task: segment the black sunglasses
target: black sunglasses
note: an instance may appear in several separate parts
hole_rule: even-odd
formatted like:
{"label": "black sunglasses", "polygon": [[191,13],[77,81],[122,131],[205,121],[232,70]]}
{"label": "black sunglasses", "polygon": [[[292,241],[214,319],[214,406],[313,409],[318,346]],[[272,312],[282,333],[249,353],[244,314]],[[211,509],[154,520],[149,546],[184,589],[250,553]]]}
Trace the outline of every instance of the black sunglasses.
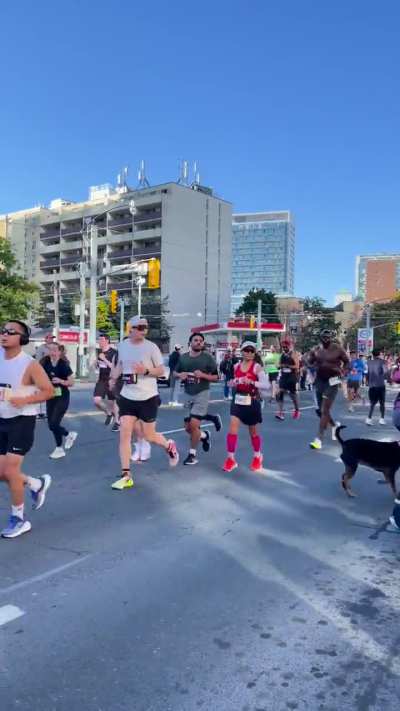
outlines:
{"label": "black sunglasses", "polygon": [[256,352],[255,349],[248,347],[243,349],[242,348],[242,352],[249,353],[254,353]]}
{"label": "black sunglasses", "polygon": [[136,326],[131,326],[131,329],[135,329],[139,331],[144,331],[148,329],[148,325],[145,325],[141,324]]}
{"label": "black sunglasses", "polygon": [[4,327],[0,329],[0,334],[3,335],[8,335],[12,336],[19,335],[25,335],[20,332],[14,329],[8,329]]}

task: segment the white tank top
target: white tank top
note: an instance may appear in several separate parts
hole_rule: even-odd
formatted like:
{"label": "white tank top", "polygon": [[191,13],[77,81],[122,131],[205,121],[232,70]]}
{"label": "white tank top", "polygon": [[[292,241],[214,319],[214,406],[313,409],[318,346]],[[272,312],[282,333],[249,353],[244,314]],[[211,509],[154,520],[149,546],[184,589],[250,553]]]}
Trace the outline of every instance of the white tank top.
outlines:
{"label": "white tank top", "polygon": [[21,415],[29,416],[39,414],[39,404],[30,404],[20,408],[13,407],[9,402],[10,396],[26,396],[37,392],[37,388],[33,385],[22,385],[23,376],[26,370],[33,360],[33,358],[22,351],[16,357],[9,359],[5,359],[4,349],[0,347],[0,418],[9,419]]}

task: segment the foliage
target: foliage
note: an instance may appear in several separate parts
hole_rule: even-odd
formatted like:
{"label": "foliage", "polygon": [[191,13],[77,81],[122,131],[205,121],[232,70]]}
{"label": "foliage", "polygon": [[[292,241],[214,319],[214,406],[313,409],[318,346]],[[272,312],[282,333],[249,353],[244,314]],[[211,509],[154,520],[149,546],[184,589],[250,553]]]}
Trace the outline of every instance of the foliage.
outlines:
{"label": "foliage", "polygon": [[319,297],[314,296],[304,298],[304,310],[307,316],[307,320],[304,325],[299,336],[296,340],[296,348],[302,352],[307,352],[318,343],[319,334],[322,330],[327,329],[337,333],[338,326],[335,322],[334,309],[325,306],[325,300]]}
{"label": "foliage", "polygon": [[[380,348],[387,352],[398,353],[400,349],[400,335],[398,335],[396,327],[400,320],[400,293],[392,300],[385,303],[377,303],[371,305],[371,327],[374,327],[374,347]],[[358,328],[366,328],[366,318],[364,317],[347,331],[346,338],[346,342],[352,350],[357,348],[357,338]]]}
{"label": "foliage", "polygon": [[244,299],[242,304],[236,311],[236,316],[243,314],[248,315],[257,315],[258,305],[258,300],[261,300],[261,311],[263,318],[264,318],[271,322],[278,322],[279,320],[277,313],[277,307],[276,298],[273,292],[269,291],[268,292],[263,289],[251,289]]}
{"label": "foliage", "polygon": [[0,320],[3,323],[13,318],[25,320],[38,304],[38,287],[15,273],[18,265],[10,244],[7,240],[0,238]]}

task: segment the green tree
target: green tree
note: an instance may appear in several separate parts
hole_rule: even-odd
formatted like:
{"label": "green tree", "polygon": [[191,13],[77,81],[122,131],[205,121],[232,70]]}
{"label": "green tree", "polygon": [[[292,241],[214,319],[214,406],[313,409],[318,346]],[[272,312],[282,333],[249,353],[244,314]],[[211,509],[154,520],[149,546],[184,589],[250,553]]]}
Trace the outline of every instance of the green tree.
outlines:
{"label": "green tree", "polygon": [[[400,345],[400,336],[397,332],[397,325],[400,321],[400,292],[394,299],[385,303],[376,303],[371,305],[370,321],[371,325],[374,329],[374,346],[386,351],[395,353],[399,351]],[[366,318],[365,316],[348,330],[346,336],[346,343],[353,349],[357,349],[357,342],[358,328],[366,328]]]}
{"label": "green tree", "polygon": [[296,340],[296,348],[302,352],[307,352],[318,343],[319,334],[323,329],[328,329],[336,333],[338,332],[338,327],[335,323],[335,312],[333,308],[325,307],[325,300],[319,297],[314,296],[304,298],[304,309],[306,316],[306,321],[301,330],[300,334]]}
{"label": "green tree", "polygon": [[5,238],[0,238],[0,321],[3,323],[10,319],[15,318],[25,320],[30,312],[31,313],[38,309],[39,290],[37,286],[15,273],[17,268],[17,261],[12,251],[10,243]]}
{"label": "green tree", "polygon": [[277,313],[277,306],[275,294],[270,291],[265,291],[265,289],[251,289],[244,299],[242,304],[236,311],[236,316],[243,314],[248,316],[253,315],[257,315],[258,305],[258,301],[261,300],[261,307],[262,317],[271,322],[280,322]]}

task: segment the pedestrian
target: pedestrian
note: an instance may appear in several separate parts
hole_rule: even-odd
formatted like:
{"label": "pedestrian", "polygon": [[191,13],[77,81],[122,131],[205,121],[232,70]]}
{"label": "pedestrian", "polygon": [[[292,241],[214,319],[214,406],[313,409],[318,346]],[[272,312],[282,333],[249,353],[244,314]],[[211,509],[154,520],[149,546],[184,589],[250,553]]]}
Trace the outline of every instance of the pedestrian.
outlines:
{"label": "pedestrian", "polygon": [[54,397],[46,401],[46,411],[49,430],[53,433],[56,445],[54,450],[49,456],[53,459],[57,459],[65,457],[66,453],[73,445],[78,435],[76,431],[69,432],[62,424],[62,420],[68,409],[70,402],[70,389],[74,384],[73,374],[68,361],[65,355],[65,348],[56,342],[53,342],[49,347],[49,355],[42,360],[42,365],[50,380],[54,387]]}
{"label": "pedestrian", "polygon": [[105,334],[99,335],[99,349],[97,352],[97,357],[98,379],[95,385],[93,396],[95,406],[106,415],[104,424],[108,426],[113,420],[112,431],[119,431],[118,412],[115,395],[110,385],[110,375],[113,362],[117,355],[117,350],[111,346],[110,337]]}
{"label": "pedestrian", "polygon": [[176,368],[180,358],[181,348],[182,348],[180,344],[175,344],[174,349],[171,353],[169,357],[168,364],[170,371],[170,397],[169,406],[179,406],[179,397],[180,381],[176,375]]}
{"label": "pedestrian", "polygon": [[255,361],[256,353],[256,345],[251,341],[245,341],[240,348],[243,358],[242,362],[236,365],[234,371],[234,377],[230,384],[233,388],[233,396],[230,411],[230,424],[227,436],[227,456],[223,466],[224,471],[231,472],[238,466],[235,456],[237,445],[239,428],[241,424],[245,425],[248,429],[253,451],[253,457],[250,467],[253,471],[259,471],[263,464],[263,457],[261,449],[261,438],[257,428],[262,422],[261,399],[259,391],[268,389],[269,383],[262,365]]}
{"label": "pedestrian", "polygon": [[234,371],[234,367],[238,361],[237,358],[232,356],[232,352],[228,350],[224,352],[224,356],[220,364],[219,369],[220,373],[224,380],[224,399],[229,401],[230,397],[230,388],[228,382],[233,379]]}
{"label": "pedestrian", "polygon": [[170,466],[175,466],[180,459],[174,440],[168,440],[160,433],[156,431],[156,425],[157,413],[160,401],[156,379],[164,374],[164,365],[162,355],[157,345],[146,338],[148,327],[147,319],[136,316],[130,319],[128,323],[129,331],[129,338],[120,343],[118,349],[118,362],[111,372],[110,385],[114,386],[118,377],[122,376],[123,385],[119,400],[120,426],[120,447],[121,477],[111,485],[113,489],[120,490],[134,486],[134,482],[131,472],[130,465],[132,452],[132,438],[136,423],[140,420],[142,424],[144,437],[148,442],[156,444],[164,449],[169,459]]}
{"label": "pedestrian", "polygon": [[354,403],[359,395],[360,387],[361,389],[364,373],[364,362],[353,349],[350,353],[350,358],[349,369],[347,379],[347,390],[348,408],[349,412],[354,412]]}
{"label": "pedestrian", "polygon": [[30,490],[34,509],[39,510],[44,503],[48,489],[51,483],[51,478],[48,474],[37,478],[25,475],[21,470],[25,456],[33,445],[38,404],[47,400],[53,396],[53,387],[47,375],[40,364],[30,356],[22,351],[22,346],[29,344],[30,330],[23,321],[13,320],[6,323],[0,332],[0,480],[4,481],[10,489],[11,501],[11,514],[8,524],[0,534],[5,538],[15,538],[31,530],[31,524],[24,516],[24,487]]}
{"label": "pedestrian", "polygon": [[184,383],[185,403],[189,413],[184,419],[184,425],[190,439],[190,445],[189,452],[183,463],[185,465],[194,465],[198,463],[197,454],[197,447],[201,440],[203,451],[208,452],[210,448],[210,431],[201,429],[201,422],[205,420],[215,421],[217,430],[221,428],[219,415],[209,415],[208,410],[210,395],[210,383],[218,381],[218,370],[216,362],[212,355],[204,350],[205,342],[204,335],[196,332],[191,334],[189,341],[189,351],[181,355],[176,369],[177,377]]}
{"label": "pedestrian", "polygon": [[368,373],[367,377],[369,389],[368,392],[370,404],[369,413],[365,421],[368,426],[372,425],[372,416],[376,405],[379,401],[380,413],[379,425],[385,425],[385,405],[386,391],[385,382],[388,372],[384,361],[381,356],[381,350],[378,348],[374,348],[372,352],[372,359],[368,360]]}
{"label": "pedestrian", "polygon": [[279,390],[277,396],[278,410],[275,416],[280,421],[285,420],[283,409],[285,392],[287,393],[292,401],[294,408],[292,418],[298,420],[300,416],[299,404],[297,392],[297,385],[299,369],[299,358],[297,353],[293,349],[290,339],[284,339],[281,344],[282,350],[279,363],[280,375],[278,383]]}

